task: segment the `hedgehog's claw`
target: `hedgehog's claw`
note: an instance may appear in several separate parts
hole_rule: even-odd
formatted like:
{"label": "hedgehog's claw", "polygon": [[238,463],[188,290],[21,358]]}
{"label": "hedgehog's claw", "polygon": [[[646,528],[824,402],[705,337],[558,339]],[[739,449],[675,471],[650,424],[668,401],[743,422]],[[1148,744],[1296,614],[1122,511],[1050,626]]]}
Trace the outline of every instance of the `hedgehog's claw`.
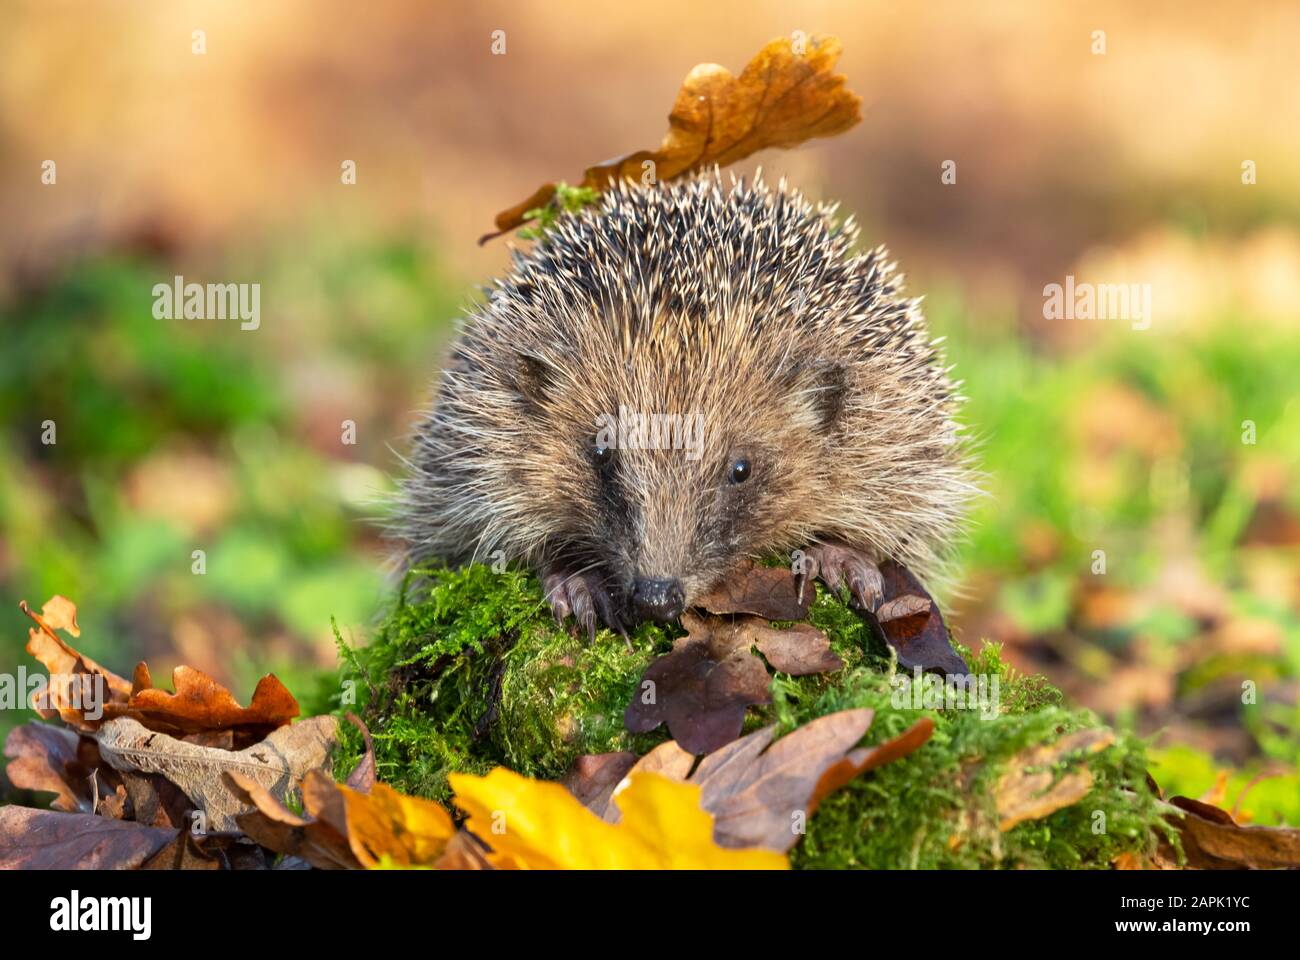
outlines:
{"label": "hedgehog's claw", "polygon": [[820,543],[809,546],[805,551],[805,565],[796,575],[796,584],[801,602],[806,581],[813,578],[820,579],[831,592],[838,593],[842,586],[848,585],[851,604],[874,613],[882,599],[884,587],[882,575],[876,562],[865,552],[838,543]]}
{"label": "hedgehog's claw", "polygon": [[614,598],[605,585],[605,576],[595,570],[574,574],[562,568],[551,567],[543,570],[541,577],[543,589],[557,623],[563,625],[571,615],[579,631],[586,634],[588,642],[594,642],[599,621],[620,634],[631,649],[631,643]]}

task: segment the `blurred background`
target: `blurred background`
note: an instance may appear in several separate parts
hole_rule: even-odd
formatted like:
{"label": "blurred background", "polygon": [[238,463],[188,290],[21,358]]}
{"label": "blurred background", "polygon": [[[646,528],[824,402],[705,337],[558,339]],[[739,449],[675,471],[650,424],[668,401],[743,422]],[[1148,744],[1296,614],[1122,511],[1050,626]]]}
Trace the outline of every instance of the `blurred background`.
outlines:
{"label": "blurred background", "polygon": [[[521,2],[355,4],[329,1],[135,3],[4,0],[0,63],[0,672],[17,670],[28,625],[16,604],[62,593],[79,604],[83,650],[123,674],[144,657],[159,677],[181,662],[209,671],[246,698],[257,674],[273,669],[301,696],[335,663],[331,618],[345,638],[360,641],[385,596],[384,550],[371,524],[458,313],[508,258],[507,240],[475,245],[496,214],[550,179],[578,180],[586,164],[659,143],[678,84],[693,64],[715,60],[737,73],[766,40],[798,30],[838,34],[846,49],[839,68],[864,100],[864,122],[841,137],[759,155],[736,171],[785,175],[815,199],[837,200],[898,257],[966,384],[967,415],[991,492],[963,549],[949,618],[967,645],[998,641],[1018,668],[1047,674],[1071,699],[1151,738],[1163,787],[1233,801],[1256,778],[1242,813],[1260,823],[1300,818],[1300,109],[1298,5],[731,2],[639,5]],[[152,286],[180,274],[188,281],[261,284],[261,328],[244,332],[234,320],[154,320]],[[1121,320],[1045,320],[1043,288],[1070,275],[1080,282],[1151,284],[1154,310],[1148,330]],[[206,575],[191,574],[193,550],[206,551]],[[26,716],[0,710],[0,734]],[[956,162],[956,184],[941,183],[943,162]],[[356,422],[356,443],[342,443],[342,421]],[[355,162],[355,184],[342,183],[343,162]]]}

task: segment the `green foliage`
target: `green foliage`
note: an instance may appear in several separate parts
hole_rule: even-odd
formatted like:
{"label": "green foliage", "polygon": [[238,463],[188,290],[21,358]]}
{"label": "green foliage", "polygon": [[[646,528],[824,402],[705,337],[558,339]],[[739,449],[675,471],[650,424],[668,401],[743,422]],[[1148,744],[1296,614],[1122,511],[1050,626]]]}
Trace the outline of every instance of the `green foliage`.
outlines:
{"label": "green foliage", "polygon": [[518,230],[518,236],[523,239],[539,240],[550,230],[563,214],[576,212],[599,201],[600,192],[590,187],[572,186],[562,181],[556,185],[556,192],[550,203],[538,208],[533,208],[525,212],[524,219],[533,225]]}
{"label": "green foliage", "polygon": [[[665,629],[645,624],[632,637],[634,652],[629,653],[622,640],[602,630],[597,643],[589,645],[553,623],[535,578],[514,570],[497,573],[481,564],[458,570],[413,571],[405,580],[396,602],[370,644],[356,651],[342,643],[344,690],[355,690],[357,709],[375,734],[380,777],[406,790],[446,800],[446,773],[462,770],[481,771],[500,764],[527,775],[550,778],[561,776],[575,757],[587,753],[649,748],[663,737],[630,735],[623,727],[622,715],[641,673],[656,649],[667,649],[672,637]],[[344,750],[340,770],[356,759]],[[357,734],[348,734],[353,748],[361,744]]]}
{"label": "green foliage", "polygon": [[[1300,775],[1293,766],[1289,768],[1270,763],[1264,771],[1248,770],[1226,774],[1223,785],[1223,802],[1218,805],[1231,810],[1239,804],[1242,822],[1267,826],[1285,826],[1300,823]],[[1210,757],[1188,746],[1176,745],[1151,751],[1151,773],[1166,796],[1200,797],[1215,790],[1221,771]]]}
{"label": "green foliage", "polygon": [[[353,628],[368,624],[382,600],[383,577],[369,519],[387,484],[382,472],[393,427],[427,387],[430,364],[458,306],[426,245],[402,239],[363,242],[330,229],[267,251],[237,251],[249,261],[185,266],[186,279],[258,278],[267,294],[262,326],[254,332],[222,320],[160,320],[153,316],[153,286],[183,271],[173,264],[125,256],[88,259],[21,289],[0,307],[0,603],[0,671],[25,661],[26,620],[16,607],[21,598],[38,605],[57,592],[79,605],[85,652],[125,673],[147,651],[156,675],[166,675],[179,658],[166,642],[185,623],[190,643],[186,656],[229,665],[232,690],[248,690],[268,670],[310,682],[313,649],[327,645],[330,616]],[[320,410],[321,383],[342,416],[357,417],[357,446],[340,445],[335,409]],[[23,710],[0,713],[0,734],[28,718]],[[206,576],[190,572],[196,548],[206,552]],[[57,443],[42,443],[44,422],[55,423]],[[220,643],[221,650],[195,650],[204,643]]]}
{"label": "green foliage", "polygon": [[[355,708],[373,730],[380,778],[407,791],[446,801],[448,772],[481,772],[500,764],[534,777],[559,778],[578,755],[620,750],[643,753],[668,737],[664,729],[634,737],[623,728],[622,715],[648,662],[668,649],[677,630],[650,625],[637,629],[630,653],[620,638],[603,629],[591,645],[553,624],[534,576],[512,570],[496,574],[483,565],[457,570],[423,570],[409,577],[371,643],[357,650],[341,642],[343,690],[355,690]],[[775,721],[785,731],[836,710],[870,706],[876,713],[868,744],[899,734],[924,714],[936,720],[934,739],[913,756],[861,778],[822,805],[794,857],[799,867],[978,867],[1001,866],[1104,867],[1121,851],[1150,851],[1156,842],[1158,815],[1144,784],[1145,760],[1142,745],[1127,737],[1086,761],[1097,783],[1083,803],[1000,835],[991,792],[1007,758],[1027,746],[1051,741],[1061,733],[1100,724],[1090,713],[1062,708],[1059,694],[1040,678],[1021,676],[1002,662],[996,645],[967,657],[973,672],[998,678],[1000,709],[989,717],[972,710],[919,710],[894,705],[895,663],[859,616],[821,588],[810,619],[827,632],[847,666],[836,674],[773,678],[773,704],[750,712],[747,730]],[[350,730],[336,770],[344,775],[361,753],[360,735]],[[1105,813],[1106,832],[1093,833],[1095,812]]]}

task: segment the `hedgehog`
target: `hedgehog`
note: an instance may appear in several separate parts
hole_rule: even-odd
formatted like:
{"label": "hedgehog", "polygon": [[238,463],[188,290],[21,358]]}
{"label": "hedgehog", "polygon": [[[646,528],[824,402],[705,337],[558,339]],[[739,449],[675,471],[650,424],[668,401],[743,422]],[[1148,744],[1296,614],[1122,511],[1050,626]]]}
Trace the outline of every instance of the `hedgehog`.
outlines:
{"label": "hedgehog", "polygon": [[943,569],[977,488],[956,414],[963,399],[920,312],[883,247],[857,252],[858,228],[851,217],[839,223],[834,205],[812,204],[782,179],[774,190],[758,176],[725,182],[718,169],[650,186],[620,181],[582,212],[563,216],[530,250],[513,249],[511,268],[463,319],[429,409],[419,417],[393,515],[401,566],[511,560],[536,571],[553,614],[595,638],[598,621],[621,634],[642,621],[670,622],[745,564],[777,555],[793,557],[799,596],[814,577],[858,608],[874,610],[882,595],[881,563],[893,559],[924,579]]}

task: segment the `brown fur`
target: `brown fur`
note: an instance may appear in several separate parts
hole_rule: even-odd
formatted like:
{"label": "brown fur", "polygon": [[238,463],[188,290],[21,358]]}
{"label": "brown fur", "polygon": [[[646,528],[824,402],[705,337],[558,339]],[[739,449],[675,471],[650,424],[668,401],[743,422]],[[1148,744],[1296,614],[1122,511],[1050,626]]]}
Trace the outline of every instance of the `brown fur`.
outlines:
{"label": "brown fur", "polygon": [[[536,567],[560,559],[601,570],[614,591],[625,595],[634,577],[678,578],[690,602],[747,557],[791,551],[823,539],[852,544],[877,560],[892,556],[923,576],[932,573],[953,540],[973,486],[953,416],[958,399],[914,300],[906,299],[883,249],[853,254],[857,231],[851,221],[836,225],[831,208],[812,206],[782,182],[774,191],[760,181],[725,186],[717,172],[649,188],[622,184],[581,215],[565,217],[532,251],[515,253],[514,266],[464,322],[432,408],[418,424],[395,526],[409,564],[433,558],[453,563],[490,559],[495,550]],[[593,462],[597,417],[621,408],[647,413],[703,415],[703,456],[691,461],[682,450],[619,450],[605,469]],[[739,454],[753,462],[751,479],[730,483],[729,470]]]}

